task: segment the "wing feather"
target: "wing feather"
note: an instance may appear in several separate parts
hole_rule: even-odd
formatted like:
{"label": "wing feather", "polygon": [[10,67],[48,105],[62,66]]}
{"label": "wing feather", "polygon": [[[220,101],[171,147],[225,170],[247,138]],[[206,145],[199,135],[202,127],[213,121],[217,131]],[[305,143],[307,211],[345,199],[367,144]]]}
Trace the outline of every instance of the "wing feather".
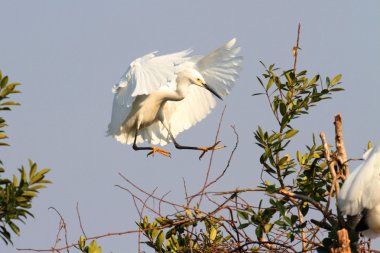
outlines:
{"label": "wing feather", "polygon": [[368,154],[364,154],[364,158],[368,157],[354,172],[350,174],[345,183],[343,184],[338,201],[339,206],[344,214],[351,215],[355,215],[360,213],[364,208],[371,209],[380,204],[380,194],[379,196],[380,188],[380,145],[377,149],[373,150]]}
{"label": "wing feather", "polygon": [[[242,57],[238,55],[240,48],[238,47],[232,47],[236,44],[236,39],[232,39],[223,46],[204,56],[194,56],[188,61],[178,66],[178,69],[190,68],[192,67],[198,70],[204,78],[207,84],[221,96],[226,96],[239,76],[239,71],[241,68]],[[215,106],[216,102],[212,94],[207,90],[194,85],[191,85],[185,99],[176,102],[172,101],[169,101],[165,104],[164,113],[165,122],[169,125],[171,131],[174,136],[196,124],[207,116]]]}
{"label": "wing feather", "polygon": [[[187,50],[176,53],[156,57],[154,53],[146,55],[132,62],[128,70],[122,77],[119,84],[114,87],[115,96],[113,106],[111,122],[109,125],[108,133],[115,136],[120,142],[129,144],[133,143],[134,136],[121,133],[124,130],[122,126],[129,113],[133,102],[136,96],[148,94],[164,86],[172,88],[176,87],[175,80],[175,75],[180,69],[187,68],[195,68],[201,73],[207,84],[222,97],[227,95],[238,77],[242,59],[239,55],[240,47],[234,47],[236,40],[232,39],[228,43],[205,56],[198,56],[188,57],[190,50]],[[169,101],[165,103],[162,112],[164,122],[170,129],[174,136],[196,124],[207,116],[215,106],[216,102],[212,94],[207,90],[197,86],[190,85],[185,99],[178,101]],[[137,139],[137,143],[145,141],[155,144],[164,145],[171,141],[169,137],[166,129],[160,121],[155,123],[139,131],[139,135]]]}
{"label": "wing feather", "polygon": [[[107,134],[115,136],[120,135],[123,123],[129,114],[131,109],[131,106],[136,97],[140,95],[149,94],[163,86],[169,81],[173,80],[175,77],[175,67],[188,59],[187,55],[190,54],[191,50],[185,50],[176,53],[159,56],[155,56],[156,52],[151,53],[144,56],[133,61],[126,72],[121,78],[119,84],[113,87],[114,96],[111,120],[108,127]],[[119,137],[121,142],[125,143],[129,142],[127,137]]]}
{"label": "wing feather", "polygon": [[168,101],[164,106],[164,120],[167,124],[174,137],[178,135],[181,132],[191,127],[206,117],[211,111],[211,109],[215,107],[216,102],[211,93],[205,89],[194,85],[189,87],[187,96],[182,100],[178,102],[174,101]]}
{"label": "wing feather", "polygon": [[217,93],[223,97],[229,94],[232,87],[239,76],[239,72],[241,68],[242,58],[239,54],[240,50],[240,47],[232,47],[236,44],[236,39],[232,39],[223,46],[201,58],[196,59],[195,66],[205,79],[207,83],[207,85],[214,89]]}

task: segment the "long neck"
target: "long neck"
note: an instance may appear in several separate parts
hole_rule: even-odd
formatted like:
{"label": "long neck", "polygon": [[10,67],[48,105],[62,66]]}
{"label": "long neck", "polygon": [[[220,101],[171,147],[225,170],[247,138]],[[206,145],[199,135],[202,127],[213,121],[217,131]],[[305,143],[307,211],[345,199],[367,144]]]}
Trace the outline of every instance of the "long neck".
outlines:
{"label": "long neck", "polygon": [[167,92],[167,90],[163,96],[163,100],[166,101],[179,101],[184,99],[187,93],[188,89],[188,88],[190,85],[191,84],[188,79],[181,76],[178,76],[176,80],[177,84],[177,89],[172,91]]}

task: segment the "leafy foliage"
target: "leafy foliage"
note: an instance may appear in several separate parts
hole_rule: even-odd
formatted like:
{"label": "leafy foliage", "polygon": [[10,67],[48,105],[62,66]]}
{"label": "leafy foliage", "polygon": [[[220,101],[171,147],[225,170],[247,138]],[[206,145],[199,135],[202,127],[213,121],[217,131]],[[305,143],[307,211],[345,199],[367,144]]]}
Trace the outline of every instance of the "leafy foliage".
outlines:
{"label": "leafy foliage", "polygon": [[[198,211],[191,211],[186,209],[184,213],[176,214],[177,220],[161,217],[156,217],[154,221],[150,223],[147,216],[144,217],[142,221],[138,225],[148,240],[144,243],[158,252],[185,252],[220,252],[221,249],[225,250],[231,243],[231,235],[224,235],[220,228],[223,217],[206,217]],[[189,229],[194,229],[197,227],[203,227],[204,229],[192,236],[189,232]],[[171,228],[166,231],[163,228]]]}
{"label": "leafy foliage", "polygon": [[96,240],[92,240],[88,246],[86,246],[86,241],[85,237],[81,236],[78,242],[78,246],[79,250],[83,253],[102,253],[102,249],[101,247],[97,245],[97,241]]}
{"label": "leafy foliage", "polygon": [[[44,188],[51,181],[45,180],[45,175],[50,169],[43,169],[38,172],[37,164],[29,160],[29,173],[27,173],[23,165],[19,170],[19,178],[15,175],[10,179],[1,177],[5,170],[2,161],[0,161],[0,220],[2,224],[0,227],[0,236],[7,245],[11,241],[11,230],[18,236],[20,233],[20,229],[16,222],[22,222],[24,223],[27,216],[33,217],[33,214],[29,211],[32,206],[32,201],[37,195],[39,189]],[[10,95],[18,93],[17,87],[20,83],[9,83],[7,75],[3,77],[0,70],[0,111],[10,111],[12,106],[20,105],[19,103],[9,100]],[[4,118],[0,116],[0,139],[4,140],[8,137],[3,129],[7,126]],[[1,142],[0,146],[8,146],[6,142]]]}
{"label": "leafy foliage", "polygon": [[[254,134],[257,145],[263,150],[259,160],[262,165],[262,181],[258,188],[239,190],[220,194],[229,196],[214,210],[207,212],[187,207],[173,215],[155,217],[154,222],[149,222],[147,215],[137,224],[147,239],[146,244],[157,252],[253,252],[265,250],[278,251],[292,251],[297,252],[301,247],[303,251],[322,250],[336,242],[336,230],[341,227],[338,221],[338,214],[334,213],[330,205],[332,197],[334,179],[328,168],[323,145],[317,143],[314,135],[305,150],[297,150],[293,157],[289,152],[289,145],[297,135],[300,130],[294,128],[293,121],[309,113],[311,108],[323,101],[331,98],[332,93],[343,90],[340,86],[341,74],[331,79],[327,77],[323,85],[319,74],[308,78],[306,70],[295,74],[294,69],[281,71],[273,65],[267,67],[263,64],[265,72],[262,76],[256,78],[264,91],[253,95],[265,95],[267,99],[275,120],[277,129],[265,130],[259,125]],[[268,196],[260,200],[259,204],[250,204],[242,199],[239,194],[247,191],[263,192]],[[329,242],[319,239],[325,230],[330,232]],[[320,220],[311,218],[320,216]]]}
{"label": "leafy foliage", "polygon": [[[303,242],[303,250],[313,250],[316,246],[307,242],[314,242],[322,228],[333,229],[338,229],[337,217],[330,209],[332,183],[334,179],[328,169],[324,153],[324,148],[322,144],[318,145],[313,135],[311,145],[307,145],[305,151],[297,150],[294,158],[286,153],[286,149],[299,130],[293,128],[293,121],[301,116],[309,113],[310,109],[323,100],[330,99],[332,93],[343,90],[339,87],[341,75],[337,75],[333,79],[327,78],[324,86],[318,74],[310,79],[306,77],[307,71],[302,71],[296,74],[292,70],[284,71],[279,76],[273,64],[267,68],[263,64],[267,71],[262,75],[266,83],[258,76],[259,82],[263,89],[278,126],[278,130],[265,131],[259,126],[255,133],[257,144],[263,151],[259,161],[263,166],[264,175],[269,176],[268,181],[263,181],[261,187],[268,195],[276,197],[269,198],[269,206],[264,209],[259,217],[269,217],[259,223],[255,221],[255,211],[251,215],[252,223],[259,228],[258,238],[265,236],[267,241],[271,241],[275,238],[274,234],[268,233],[272,230],[288,231],[286,235],[292,242],[297,238]],[[317,216],[316,212],[321,214],[322,220],[316,227],[311,218],[305,219],[309,213],[310,209],[314,209],[312,216]],[[265,215],[268,209],[271,216]],[[278,218],[273,217],[276,212]],[[262,229],[269,226],[271,229]]]}

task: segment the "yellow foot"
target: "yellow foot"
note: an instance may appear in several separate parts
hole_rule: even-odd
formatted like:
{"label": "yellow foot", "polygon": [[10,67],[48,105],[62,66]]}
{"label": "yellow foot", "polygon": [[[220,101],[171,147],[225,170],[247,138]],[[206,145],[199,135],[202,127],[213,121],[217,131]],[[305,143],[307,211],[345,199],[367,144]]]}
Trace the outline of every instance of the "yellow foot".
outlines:
{"label": "yellow foot", "polygon": [[221,142],[219,141],[217,142],[212,146],[208,147],[198,147],[199,150],[203,151],[201,155],[199,156],[199,160],[200,159],[204,156],[206,152],[212,150],[216,150],[221,149],[227,147],[225,146],[216,146]]}
{"label": "yellow foot", "polygon": [[147,157],[151,155],[154,156],[155,156],[156,152],[157,152],[167,157],[171,157],[171,153],[164,150],[156,147],[152,147],[152,151],[147,154]]}

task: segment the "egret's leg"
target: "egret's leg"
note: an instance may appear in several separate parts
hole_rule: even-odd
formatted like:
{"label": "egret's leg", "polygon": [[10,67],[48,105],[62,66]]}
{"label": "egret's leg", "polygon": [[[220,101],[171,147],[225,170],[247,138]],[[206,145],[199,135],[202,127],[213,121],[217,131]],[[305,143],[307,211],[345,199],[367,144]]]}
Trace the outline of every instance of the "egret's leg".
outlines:
{"label": "egret's leg", "polygon": [[224,146],[217,146],[220,142],[221,141],[217,141],[214,145],[207,147],[202,147],[184,146],[179,144],[175,139],[173,135],[169,129],[167,128],[168,131],[171,139],[172,139],[174,146],[178,149],[183,149],[198,150],[203,151],[199,158],[200,159],[203,157],[206,152],[212,150],[216,150],[221,149],[226,147]]}
{"label": "egret's leg", "polygon": [[138,150],[151,150],[147,155],[147,156],[152,155],[153,157],[156,153],[157,152],[165,156],[170,157],[171,157],[171,153],[164,150],[154,146],[148,147],[141,147],[137,146],[136,141],[138,133],[137,129],[136,132],[133,145],[133,149],[137,151]]}

